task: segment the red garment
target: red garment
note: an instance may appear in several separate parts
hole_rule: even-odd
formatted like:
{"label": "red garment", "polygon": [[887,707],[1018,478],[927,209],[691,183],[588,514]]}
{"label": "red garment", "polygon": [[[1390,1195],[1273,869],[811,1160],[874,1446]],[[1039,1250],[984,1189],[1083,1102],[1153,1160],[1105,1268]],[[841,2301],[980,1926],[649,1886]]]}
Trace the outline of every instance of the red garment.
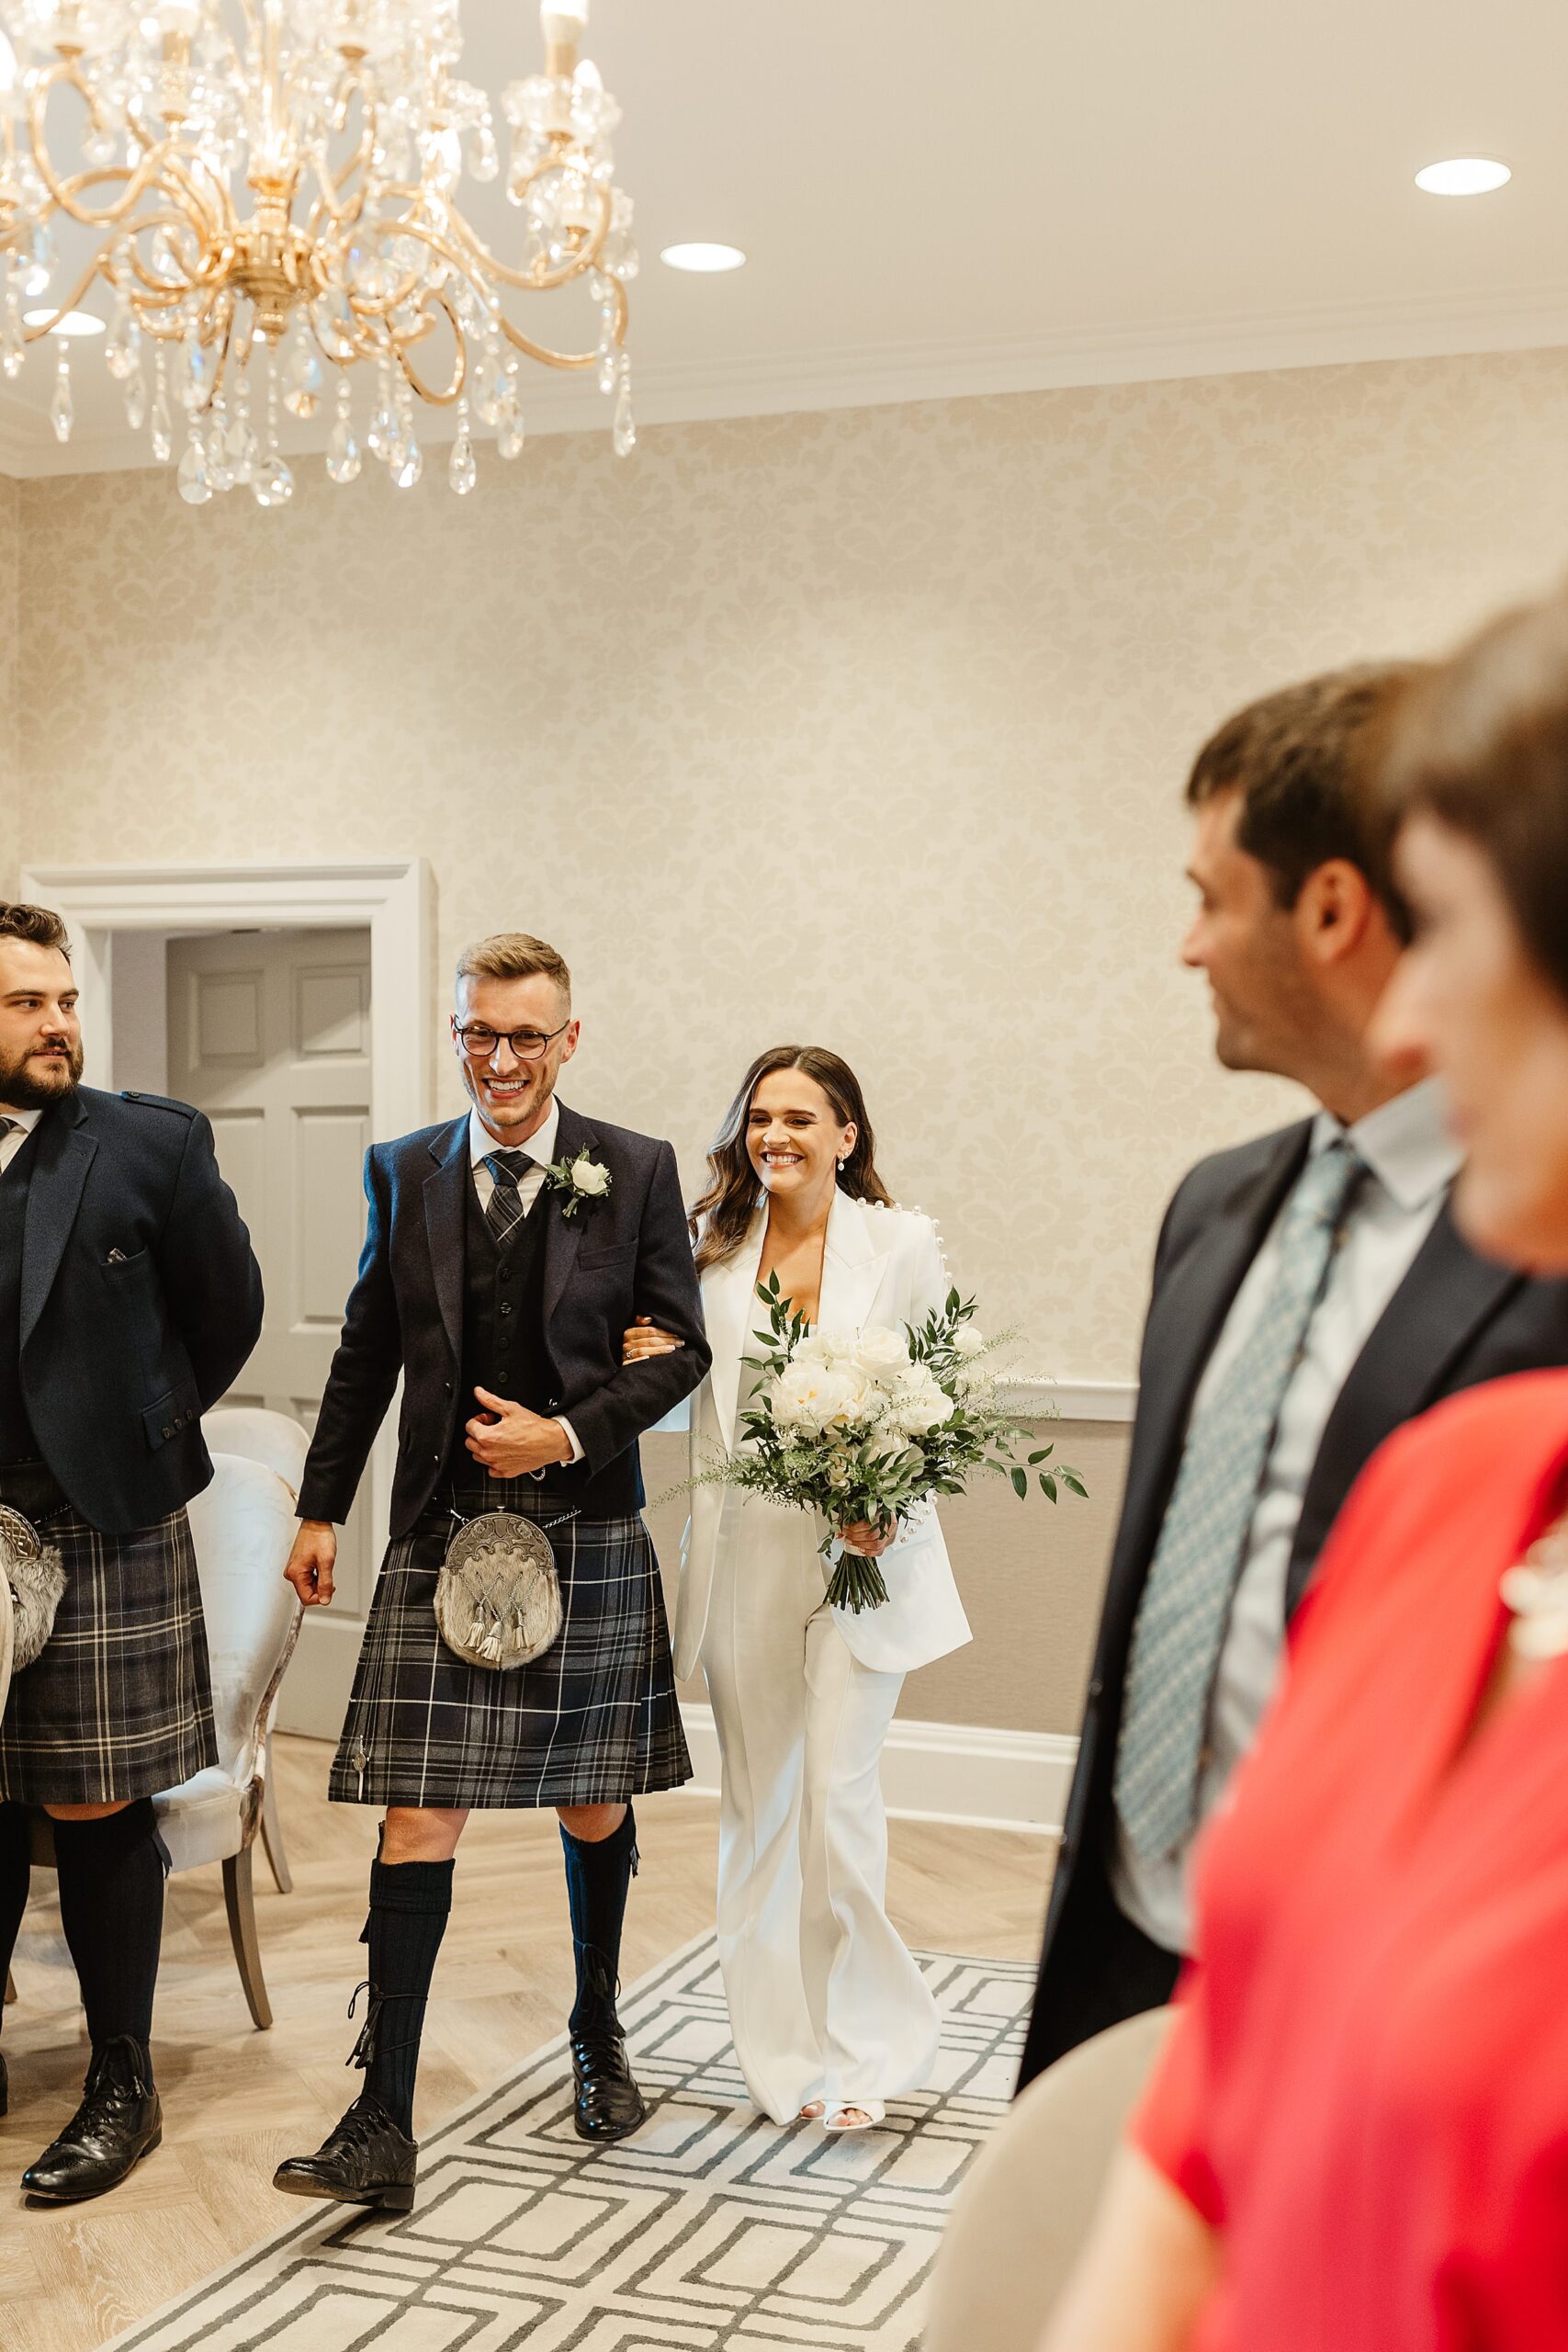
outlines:
{"label": "red garment", "polygon": [[1507,1622],[1498,1578],[1562,1509],[1568,1469],[1568,1373],[1506,1379],[1443,1404],[1384,1446],[1352,1493],[1296,1624],[1285,1689],[1200,1855],[1197,1891],[1201,1961],[1184,1980],[1182,2015],[1134,2128],[1141,2148],[1223,2233],[1224,2277],[1194,2339],[1208,2352],[1568,2352],[1568,1657],[1551,1660],[1473,1736],[1470,1728]]}

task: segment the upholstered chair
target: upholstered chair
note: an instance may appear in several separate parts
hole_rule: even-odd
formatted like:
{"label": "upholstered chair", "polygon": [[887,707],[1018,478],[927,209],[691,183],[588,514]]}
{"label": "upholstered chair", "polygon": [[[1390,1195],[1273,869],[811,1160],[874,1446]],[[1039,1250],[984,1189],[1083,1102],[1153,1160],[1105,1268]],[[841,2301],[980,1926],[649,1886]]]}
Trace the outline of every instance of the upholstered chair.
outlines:
{"label": "upholstered chair", "polygon": [[1104,2180],[1127,2120],[1157,2054],[1173,2012],[1165,2007],[1122,2022],[1064,2056],[1033,2081],[1014,2103],[971,2167],[949,2216],[934,2267],[922,2348],[930,2352],[1035,2352],[1043,2326],[1086,2239]]}
{"label": "upholstered chair", "polygon": [[[225,1407],[205,1415],[204,1429],[209,1449],[260,1462],[278,1474],[297,1498],[309,1446],[309,1433],[298,1420],[288,1415],[259,1408]],[[292,1882],[283,1841],[272,1755],[273,1720],[269,1718],[266,1732],[264,1797],[260,1836],[278,1891],[291,1892]]]}

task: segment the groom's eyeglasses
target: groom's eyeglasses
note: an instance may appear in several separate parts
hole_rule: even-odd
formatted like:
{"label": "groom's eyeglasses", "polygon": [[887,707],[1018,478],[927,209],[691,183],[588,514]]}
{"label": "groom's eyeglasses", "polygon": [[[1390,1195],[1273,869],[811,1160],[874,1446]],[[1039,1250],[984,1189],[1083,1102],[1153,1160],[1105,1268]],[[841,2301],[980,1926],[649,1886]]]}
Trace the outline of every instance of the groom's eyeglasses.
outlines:
{"label": "groom's eyeglasses", "polygon": [[570,1020],[548,1034],[526,1028],[509,1033],[500,1032],[480,1024],[454,1025],[454,1032],[467,1057],[479,1062],[488,1061],[503,1043],[509,1046],[514,1057],[523,1062],[533,1062],[542,1058],[549,1044],[571,1025]]}

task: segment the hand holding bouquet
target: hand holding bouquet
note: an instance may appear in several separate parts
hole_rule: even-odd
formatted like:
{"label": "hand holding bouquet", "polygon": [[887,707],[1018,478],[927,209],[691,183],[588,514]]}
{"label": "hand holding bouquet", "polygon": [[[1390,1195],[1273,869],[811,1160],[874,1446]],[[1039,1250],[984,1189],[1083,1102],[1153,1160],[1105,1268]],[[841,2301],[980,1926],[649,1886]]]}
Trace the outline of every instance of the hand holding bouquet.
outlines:
{"label": "hand holding bouquet", "polygon": [[[1062,1485],[1081,1497],[1086,1491],[1076,1471],[1048,1464],[1054,1446],[1029,1454],[1027,1467],[1013,1460],[1019,1424],[999,1401],[1002,1377],[990,1360],[994,1351],[973,1328],[975,1306],[953,1290],[921,1327],[874,1328],[858,1334],[811,1329],[783,1296],[775,1274],[757,1293],[768,1311],[769,1328],[754,1335],[762,1352],[743,1360],[761,1378],[739,1416],[736,1452],[704,1478],[821,1514],[829,1529],[819,1549],[829,1558],[841,1531],[866,1521],[886,1534],[934,1497],[962,1493],[971,1471],[1007,1474],[1021,1498],[1029,1491],[1030,1470],[1053,1503]],[[886,1603],[887,1589],[876,1560],[844,1550],[828,1587],[829,1604],[859,1611]]]}

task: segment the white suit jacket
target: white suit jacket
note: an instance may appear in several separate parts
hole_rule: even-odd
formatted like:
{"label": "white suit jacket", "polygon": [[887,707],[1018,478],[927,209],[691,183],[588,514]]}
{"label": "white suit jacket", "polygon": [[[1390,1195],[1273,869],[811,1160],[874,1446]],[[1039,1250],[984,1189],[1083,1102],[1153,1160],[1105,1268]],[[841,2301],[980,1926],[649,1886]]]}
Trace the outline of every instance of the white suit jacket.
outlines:
{"label": "white suit jacket", "polygon": [[[922,1214],[858,1202],[840,1191],[835,1193],[827,1230],[818,1328],[842,1332],[922,1323],[932,1307],[942,1307],[950,1286],[934,1223]],[[868,1611],[834,1611],[835,1619],[853,1657],[876,1671],[908,1671],[947,1654],[972,1639],[934,1509],[928,1509],[900,1532],[880,1561],[890,1600]],[[692,1401],[692,1451],[694,1474],[734,1445],[744,1354],[756,1352],[752,1337],[767,1321],[755,1292],[765,1230],[765,1211],[760,1208],[743,1249],[702,1277],[703,1305],[713,1365]],[[711,1486],[694,1489],[675,1609],[674,1656],[678,1675],[689,1677],[698,1662],[716,1570],[740,1526],[739,1496],[731,1490]]]}

